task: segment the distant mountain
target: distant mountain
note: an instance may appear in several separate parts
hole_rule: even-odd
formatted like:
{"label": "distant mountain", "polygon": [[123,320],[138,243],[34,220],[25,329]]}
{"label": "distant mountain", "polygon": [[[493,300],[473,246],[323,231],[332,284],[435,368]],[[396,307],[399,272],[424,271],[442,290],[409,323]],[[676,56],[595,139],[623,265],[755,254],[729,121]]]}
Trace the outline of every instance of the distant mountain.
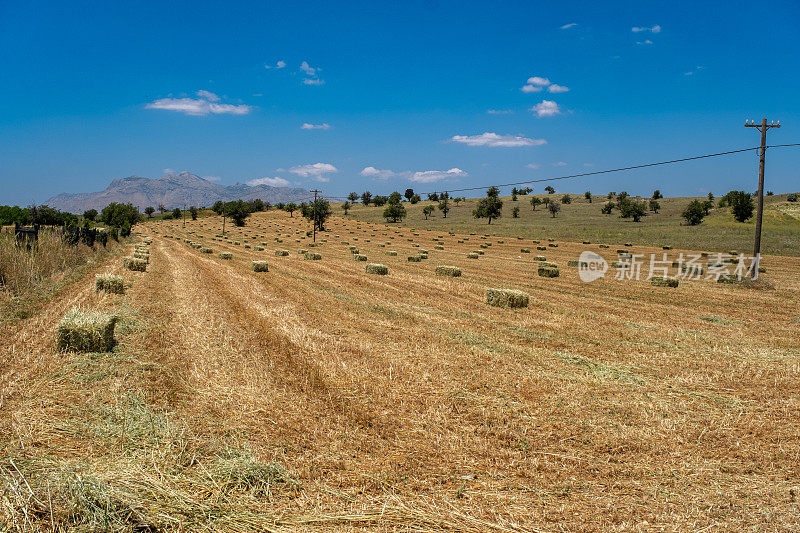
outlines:
{"label": "distant mountain", "polygon": [[229,186],[225,186],[208,181],[188,172],[182,172],[178,174],[169,174],[157,179],[153,179],[136,176],[114,179],[104,191],[89,193],[79,193],[75,194],[63,193],[48,199],[45,204],[57,209],[74,213],[81,213],[90,209],[100,210],[111,202],[130,203],[143,209],[148,206],[158,207],[162,203],[169,209],[186,205],[210,206],[217,201],[252,200],[257,198],[273,204],[278,203],[299,202],[307,199],[311,195],[307,190],[300,188],[276,187],[265,185],[251,186],[239,183]]}

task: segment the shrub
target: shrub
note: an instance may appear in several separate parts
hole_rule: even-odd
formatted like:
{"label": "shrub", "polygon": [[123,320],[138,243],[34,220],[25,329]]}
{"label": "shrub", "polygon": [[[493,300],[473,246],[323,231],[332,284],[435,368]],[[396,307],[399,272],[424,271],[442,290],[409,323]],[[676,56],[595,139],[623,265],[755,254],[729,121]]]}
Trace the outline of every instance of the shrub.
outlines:
{"label": "shrub", "polygon": [[571,197],[569,194],[565,194],[562,198],[561,203],[564,204],[570,204],[571,202]]}
{"label": "shrub", "polygon": [[460,277],[463,271],[459,268],[454,266],[446,266],[442,265],[436,267],[435,271],[436,275],[443,276]]}
{"label": "shrub", "polygon": [[254,260],[251,264],[252,271],[257,272],[268,272],[268,265],[267,261],[261,260]]}
{"label": "shrub", "polygon": [[682,217],[687,221],[688,225],[692,226],[700,224],[707,213],[704,204],[698,200],[693,200],[682,213]]}
{"label": "shrub", "polygon": [[380,264],[371,263],[366,265],[366,270],[365,268],[366,273],[370,274],[383,275],[388,275],[388,268],[386,265]]}
{"label": "shrub", "polygon": [[798,194],[796,193],[791,193],[787,195],[787,201],[790,202],[797,202],[798,200]]}
{"label": "shrub", "polygon": [[543,263],[539,265],[537,271],[539,276],[544,277],[550,277],[548,278],[558,277],[560,274],[558,267],[554,266],[550,264],[545,264]]}
{"label": "shrub", "polygon": [[287,256],[289,255],[289,251],[287,250],[275,250],[275,255],[278,256]]}
{"label": "shrub", "polygon": [[313,252],[309,252],[304,255],[304,259],[307,260],[321,260],[323,256],[319,253]]}
{"label": "shrub", "polygon": [[678,279],[673,277],[667,276],[653,276],[651,279],[651,285],[657,286],[670,287],[678,287],[679,283]]}
{"label": "shrub", "polygon": [[126,257],[122,259],[123,268],[133,271],[145,272],[147,267],[147,261],[140,259],[132,257]]}
{"label": "shrub", "polygon": [[529,303],[529,295],[522,291],[510,289],[506,289],[486,288],[486,302],[488,305],[505,308],[521,308],[528,307]]}
{"label": "shrub", "polygon": [[114,345],[114,327],[117,320],[116,316],[104,312],[84,310],[79,308],[74,308],[62,318],[57,327],[57,350],[62,351],[91,352],[107,352],[112,350]]}
{"label": "shrub", "polygon": [[97,274],[95,278],[95,288],[96,292],[104,291],[109,293],[120,294],[124,294],[124,278],[121,276],[109,274]]}

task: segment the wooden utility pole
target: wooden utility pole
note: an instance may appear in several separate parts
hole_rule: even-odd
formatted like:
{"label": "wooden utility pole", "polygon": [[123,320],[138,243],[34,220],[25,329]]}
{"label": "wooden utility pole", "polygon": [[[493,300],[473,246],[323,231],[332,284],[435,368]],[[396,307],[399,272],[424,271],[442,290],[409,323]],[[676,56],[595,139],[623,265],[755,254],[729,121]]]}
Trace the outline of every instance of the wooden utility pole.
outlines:
{"label": "wooden utility pole", "polygon": [[757,215],[755,232],[754,255],[754,261],[752,267],[752,280],[758,279],[758,269],[760,261],[760,251],[763,213],[764,183],[765,158],[767,130],[771,128],[780,128],[780,122],[768,124],[765,117],[760,124],[756,124],[751,120],[749,123],[745,122],[745,127],[753,127],[758,129],[761,133],[761,143],[759,157],[759,173]]}
{"label": "wooden utility pole", "polygon": [[183,217],[183,226],[185,229],[186,223],[186,208],[187,204],[184,204]]}
{"label": "wooden utility pole", "polygon": [[226,214],[225,208],[223,205],[223,223],[222,234],[224,238],[225,232]]}
{"label": "wooden utility pole", "polygon": [[317,194],[323,192],[320,190],[313,189],[315,190],[309,191],[314,193],[314,198],[313,211],[314,215],[313,222],[313,241],[315,244],[316,240],[317,218],[318,214],[317,207]]}

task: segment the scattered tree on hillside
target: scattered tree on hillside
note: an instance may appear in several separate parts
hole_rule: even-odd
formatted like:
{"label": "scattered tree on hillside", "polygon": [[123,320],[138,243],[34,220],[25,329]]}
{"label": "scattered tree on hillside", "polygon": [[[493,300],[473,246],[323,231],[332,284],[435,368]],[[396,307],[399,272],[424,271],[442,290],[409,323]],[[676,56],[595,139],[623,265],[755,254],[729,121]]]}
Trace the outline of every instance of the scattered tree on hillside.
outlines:
{"label": "scattered tree on hillside", "polygon": [[555,202],[549,202],[547,207],[553,218],[555,218],[557,214],[561,209],[561,205],[559,203]]}
{"label": "scattered tree on hillside", "polygon": [[86,210],[83,214],[83,217],[85,220],[94,221],[98,215],[98,211],[94,209],[88,209],[90,210]]}
{"label": "scattered tree on hillside", "polygon": [[359,197],[358,193],[354,192],[352,192],[348,195],[347,199],[352,203],[354,203],[358,201]]}
{"label": "scattered tree on hillside", "polygon": [[542,204],[543,203],[541,199],[535,196],[534,196],[530,199],[530,203],[531,205],[533,210],[535,211],[537,206]]}
{"label": "scattered tree on hillside", "polygon": [[652,199],[657,200],[662,199],[663,197],[663,196],[659,189],[657,189],[653,192]]}
{"label": "scattered tree on hillside", "polygon": [[589,201],[587,202],[592,203],[592,195],[590,191],[586,191],[584,194],[584,197]]}
{"label": "scattered tree on hillside", "polygon": [[375,195],[372,199],[372,204],[377,207],[380,207],[384,205],[389,201],[388,197],[379,195]]}
{"label": "scattered tree on hillside", "polygon": [[445,193],[441,195],[440,200],[438,207],[443,214],[443,218],[447,218],[447,214],[450,210],[449,203],[449,194]]}
{"label": "scattered tree on hillside", "polygon": [[548,194],[553,194],[555,193],[555,189],[551,186],[547,185],[544,189]]}
{"label": "scattered tree on hillside", "polygon": [[172,210],[172,214],[173,218],[178,219],[180,219],[182,216],[182,211],[180,208],[176,208]]}
{"label": "scattered tree on hillside", "polygon": [[423,208],[423,213],[425,217],[425,220],[428,220],[429,216],[434,212],[434,206],[432,205],[428,205]]}
{"label": "scattered tree on hillside", "polygon": [[251,213],[250,205],[241,200],[225,203],[224,210],[227,217],[231,218],[237,227],[241,227],[245,226],[245,220]]}
{"label": "scattered tree on hillside", "polygon": [[787,201],[793,203],[798,201],[798,194],[796,193],[791,193],[787,195]]}
{"label": "scattered tree on hillside", "polygon": [[388,221],[393,222],[399,222],[401,219],[406,217],[407,213],[405,207],[399,202],[395,203],[389,203],[385,209],[383,213],[383,217]]}
{"label": "scattered tree on hillside", "polygon": [[614,199],[616,195],[616,192],[612,191],[610,191],[607,195],[607,199],[610,200]]}
{"label": "scattered tree on hillside", "polygon": [[153,206],[147,206],[144,211],[148,218],[152,218],[153,213],[155,212],[155,208],[151,207]]}
{"label": "scattered tree on hillside", "polygon": [[738,222],[744,222],[752,217],[754,209],[752,194],[741,191],[731,191],[724,197],[727,198],[727,204],[730,205],[734,218]]}
{"label": "scattered tree on hillside", "polygon": [[293,218],[293,213],[294,211],[299,209],[299,206],[293,202],[290,202],[284,206],[284,210],[290,214],[290,218]]}
{"label": "scattered tree on hillside", "polygon": [[429,193],[427,194],[427,198],[430,202],[431,201],[435,202],[439,200],[439,196],[438,193],[434,192],[433,193]]}
{"label": "scattered tree on hillside", "polygon": [[318,198],[318,199],[304,206],[301,210],[303,216],[310,221],[312,221],[315,228],[319,231],[325,231],[324,225],[331,214],[330,205],[328,201],[322,198]]}
{"label": "scattered tree on hillside", "polygon": [[488,218],[488,224],[491,224],[492,219],[495,219],[500,217],[502,213],[502,207],[503,203],[499,198],[499,189],[496,187],[490,187],[487,192],[487,196],[479,201],[475,210],[473,210],[473,216],[476,218]]}
{"label": "scattered tree on hillside", "polygon": [[520,207],[516,206],[512,209],[512,218],[519,218],[519,208]]}
{"label": "scattered tree on hillside", "polygon": [[700,224],[707,213],[707,211],[703,203],[698,200],[693,200],[682,213],[682,217],[687,221],[688,225],[694,226]]}
{"label": "scattered tree on hillside", "polygon": [[191,220],[197,220],[198,216],[198,208],[195,206],[190,206],[189,210],[190,212]]}
{"label": "scattered tree on hillside", "polygon": [[158,209],[161,214],[162,214],[167,210],[164,204],[163,203],[159,203],[158,205]]}
{"label": "scattered tree on hillside", "polygon": [[601,209],[601,212],[606,215],[611,214],[615,206],[614,202],[608,201],[610,202],[605,203]]}
{"label": "scattered tree on hillside", "polygon": [[411,200],[415,194],[413,189],[409,188],[405,190],[404,197],[407,199],[405,200],[411,201]]}
{"label": "scattered tree on hillside", "polygon": [[350,209],[351,205],[352,204],[348,201],[346,201],[342,204],[341,208],[343,209],[345,216],[348,214],[348,210]]}
{"label": "scattered tree on hillside", "polygon": [[409,200],[411,204],[415,204],[421,201],[421,199],[420,195],[416,194],[414,194]]}
{"label": "scattered tree on hillside", "polygon": [[564,204],[571,204],[571,197],[569,194],[565,194],[562,198],[561,203]]}
{"label": "scattered tree on hillside", "polygon": [[623,218],[633,218],[633,222],[640,222],[642,217],[647,215],[647,209],[645,203],[631,200],[626,197],[622,201],[618,201],[617,205],[620,210],[620,216]]}
{"label": "scattered tree on hillside", "polygon": [[224,211],[224,202],[220,200],[217,200],[212,206],[212,211],[219,215],[222,215]]}
{"label": "scattered tree on hillside", "polygon": [[403,196],[401,195],[399,191],[393,191],[389,196],[387,200],[390,203],[401,203],[402,201]]}
{"label": "scattered tree on hillside", "polygon": [[651,198],[649,201],[649,206],[650,210],[654,212],[657,215],[660,209],[660,204],[655,198]]}
{"label": "scattered tree on hillside", "polygon": [[361,200],[363,205],[367,206],[371,203],[372,193],[368,191],[364,191],[361,196]]}

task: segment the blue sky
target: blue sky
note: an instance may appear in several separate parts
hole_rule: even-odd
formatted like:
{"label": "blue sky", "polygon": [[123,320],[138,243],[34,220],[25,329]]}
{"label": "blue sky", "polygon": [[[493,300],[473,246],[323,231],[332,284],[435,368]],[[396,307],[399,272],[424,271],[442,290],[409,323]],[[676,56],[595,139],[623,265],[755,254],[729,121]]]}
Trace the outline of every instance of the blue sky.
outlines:
{"label": "blue sky", "polygon": [[[800,71],[800,4],[795,0],[758,2],[473,2],[13,2],[0,0],[0,204],[40,202],[57,193],[102,190],[113,178],[134,175],[159,178],[167,169],[192,172],[224,184],[252,181],[320,188],[333,196],[367,189],[380,194],[412,187],[422,192],[562,175],[754,146],[759,142],[757,131],[743,128],[744,119],[779,119],[784,127],[770,134],[770,143],[800,142]],[[556,189],[572,192],[622,190],[641,195],[659,187],[668,196],[756,188],[757,161],[753,152],[686,164],[556,183]],[[798,189],[799,149],[771,150],[767,166],[767,188],[780,192]]]}

